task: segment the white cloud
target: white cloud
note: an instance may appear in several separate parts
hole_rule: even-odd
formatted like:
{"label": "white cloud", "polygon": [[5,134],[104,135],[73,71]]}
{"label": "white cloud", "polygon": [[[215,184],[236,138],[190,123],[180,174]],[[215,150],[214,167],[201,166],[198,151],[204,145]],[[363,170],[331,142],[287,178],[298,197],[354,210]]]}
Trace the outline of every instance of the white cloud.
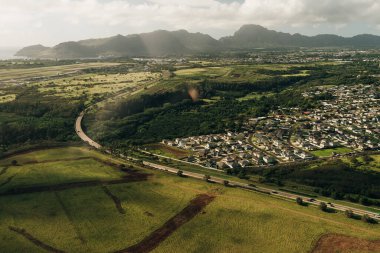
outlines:
{"label": "white cloud", "polygon": [[380,24],[380,2],[376,0],[252,0],[239,1],[195,0],[147,0],[143,1],[129,0],[0,0],[0,45],[26,45],[38,42],[43,42],[51,45],[60,41],[112,35],[118,33],[124,34],[149,31],[157,29],[187,29],[191,31],[197,31],[206,32],[216,36],[231,33],[243,24],[252,23],[258,24],[272,28],[287,27],[291,30],[299,29],[303,31],[308,28],[316,32],[323,32],[322,28],[328,28],[332,31],[344,31],[351,34],[360,32],[357,27],[350,25],[358,22],[368,24],[365,28],[376,32]]}

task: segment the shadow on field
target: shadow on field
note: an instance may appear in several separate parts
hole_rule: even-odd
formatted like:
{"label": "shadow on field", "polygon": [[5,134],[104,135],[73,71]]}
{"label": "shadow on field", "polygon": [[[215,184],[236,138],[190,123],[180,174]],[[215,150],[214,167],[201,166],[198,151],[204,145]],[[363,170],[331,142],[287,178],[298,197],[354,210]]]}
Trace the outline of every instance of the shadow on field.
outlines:
{"label": "shadow on field", "polygon": [[[30,162],[24,164],[31,164],[52,162],[61,161],[70,161],[88,159],[92,159],[98,162],[103,164],[117,169],[127,174],[118,179],[104,180],[93,180],[89,181],[73,182],[63,183],[52,185],[44,185],[25,187],[11,188],[4,191],[0,193],[0,196],[15,195],[30,193],[42,192],[51,191],[59,191],[76,188],[90,187],[94,186],[119,184],[131,182],[146,181],[151,174],[143,173],[139,171],[132,168],[128,168],[121,170],[118,164],[113,163],[109,161],[104,161],[100,159],[91,157],[82,158],[68,159],[56,160],[52,160],[40,162]],[[0,187],[8,183],[13,179],[13,175],[0,185]]]}
{"label": "shadow on field", "polygon": [[34,237],[30,234],[24,229],[11,226],[7,227],[12,231],[22,236],[31,242],[35,245],[49,252],[56,253],[66,253],[62,250],[60,250],[55,248],[51,246],[46,244],[38,239]]}
{"label": "shadow on field", "polygon": [[120,214],[125,214],[125,211],[122,206],[121,203],[120,199],[116,196],[104,185],[103,184],[102,188],[106,195],[110,197],[113,201],[115,205],[115,206]]}

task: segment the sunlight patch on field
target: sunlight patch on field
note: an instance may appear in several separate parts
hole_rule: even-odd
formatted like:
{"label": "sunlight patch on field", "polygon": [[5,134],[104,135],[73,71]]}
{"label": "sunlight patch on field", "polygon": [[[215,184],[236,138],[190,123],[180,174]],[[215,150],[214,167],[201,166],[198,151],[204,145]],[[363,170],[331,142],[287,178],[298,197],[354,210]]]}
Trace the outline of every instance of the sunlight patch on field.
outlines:
{"label": "sunlight patch on field", "polygon": [[0,103],[5,103],[10,102],[16,99],[16,95],[14,94],[6,94],[8,95],[3,95],[1,96],[0,94]]}

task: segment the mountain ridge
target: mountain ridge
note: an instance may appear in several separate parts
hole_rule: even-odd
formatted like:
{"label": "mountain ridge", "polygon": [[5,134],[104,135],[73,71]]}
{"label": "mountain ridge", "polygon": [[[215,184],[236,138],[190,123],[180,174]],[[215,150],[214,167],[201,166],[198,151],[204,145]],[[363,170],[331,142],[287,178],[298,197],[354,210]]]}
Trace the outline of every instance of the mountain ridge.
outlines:
{"label": "mountain ridge", "polygon": [[344,37],[332,34],[321,34],[313,36],[308,36],[297,33],[293,34],[271,30],[259,25],[248,24],[243,26],[230,36],[223,37],[217,40],[207,34],[199,33],[191,33],[185,30],[170,31],[162,30],[158,30],[147,33],[124,35],[119,34],[115,36],[104,38],[64,42],[52,47],[45,47],[41,45],[35,45],[23,48],[14,55],[35,58],[59,58],[63,59],[82,58],[111,57],[147,57],[178,56],[211,53],[219,53],[223,51],[234,50],[251,50],[257,48],[287,48],[310,47],[351,47],[356,48],[371,47],[376,48],[380,47],[380,36],[368,34],[362,34],[351,37]]}

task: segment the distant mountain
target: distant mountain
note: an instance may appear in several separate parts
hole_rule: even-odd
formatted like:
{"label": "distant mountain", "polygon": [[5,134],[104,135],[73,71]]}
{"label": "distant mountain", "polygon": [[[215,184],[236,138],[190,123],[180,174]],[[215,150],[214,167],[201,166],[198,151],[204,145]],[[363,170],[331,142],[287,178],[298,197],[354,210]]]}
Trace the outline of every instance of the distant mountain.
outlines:
{"label": "distant mountain", "polygon": [[149,33],[136,34],[124,36],[119,35],[107,38],[83,40],[76,42],[65,42],[51,48],[38,45],[26,47],[17,52],[16,56],[22,56],[34,58],[58,58],[62,59],[83,58],[106,57],[117,57],[126,56],[131,57],[146,56],[150,57],[155,56],[173,56],[190,55],[204,53],[216,53],[226,50],[249,50],[257,48],[320,47],[352,47],[356,48],[373,47],[380,47],[380,36],[364,34],[348,38],[335,35],[324,34],[315,36],[306,36],[299,34],[291,34],[270,30],[258,25],[244,25],[231,36],[226,37],[216,40],[208,35],[200,33],[190,33],[184,30],[172,31],[159,30]]}
{"label": "distant mountain", "polygon": [[265,48],[276,47],[353,47],[357,48],[364,47],[380,47],[380,36],[370,35],[359,35],[349,38],[336,35],[325,34],[313,36],[306,36],[298,34],[292,34],[273,31],[258,25],[245,25],[235,32],[233,36],[226,37],[219,39],[224,48],[235,49],[249,49],[261,47]]}
{"label": "distant mountain", "polygon": [[45,47],[41,45],[34,45],[26,47],[25,47],[18,51],[15,55],[16,56],[25,56],[33,58],[41,57],[41,53],[44,51],[50,49],[47,47]]}
{"label": "distant mountain", "polygon": [[161,30],[149,33],[137,34],[124,36],[120,35],[101,39],[92,39],[75,42],[65,42],[51,48],[41,46],[41,45],[26,47],[17,52],[16,55],[34,58],[59,58],[63,59],[80,58],[89,58],[102,56],[107,57],[113,57],[128,56],[132,57],[143,56],[163,56],[193,54],[208,52],[215,52],[219,46],[219,42],[208,35],[197,33],[192,33],[182,30],[172,32]]}

